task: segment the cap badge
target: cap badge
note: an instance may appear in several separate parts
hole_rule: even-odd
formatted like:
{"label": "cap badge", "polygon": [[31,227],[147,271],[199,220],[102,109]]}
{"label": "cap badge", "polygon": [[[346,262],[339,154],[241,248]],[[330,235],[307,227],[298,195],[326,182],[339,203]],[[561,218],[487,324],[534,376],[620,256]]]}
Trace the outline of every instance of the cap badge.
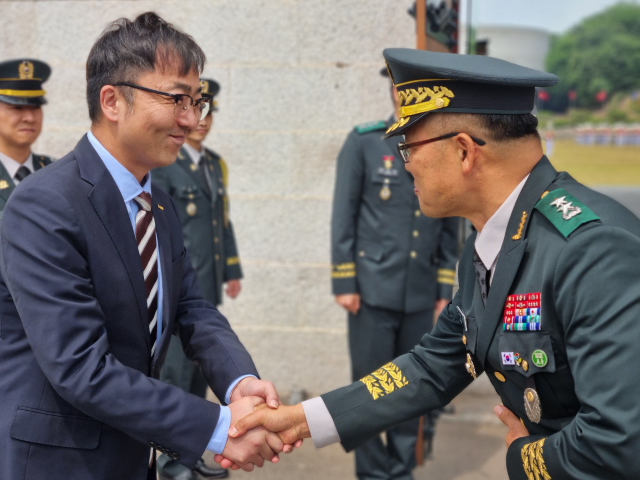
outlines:
{"label": "cap badge", "polygon": [[34,71],[34,67],[33,63],[25,60],[20,64],[19,69],[19,78],[22,80],[29,80],[33,79]]}
{"label": "cap badge", "polygon": [[202,80],[200,81],[201,89],[201,93],[209,93],[209,82],[204,80]]}

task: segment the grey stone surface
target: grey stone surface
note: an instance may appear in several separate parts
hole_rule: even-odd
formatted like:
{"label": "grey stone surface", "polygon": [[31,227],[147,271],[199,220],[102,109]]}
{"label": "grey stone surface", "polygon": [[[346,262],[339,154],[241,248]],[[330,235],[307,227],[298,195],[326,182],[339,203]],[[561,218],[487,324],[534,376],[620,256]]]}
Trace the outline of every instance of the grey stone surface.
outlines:
{"label": "grey stone surface", "polygon": [[85,62],[93,43],[110,21],[152,10],[192,35],[208,55],[204,75],[216,78],[222,85],[213,132],[206,143],[226,159],[230,170],[231,209],[246,277],[240,297],[236,301],[226,300],[222,309],[254,356],[263,377],[272,379],[284,393],[295,387],[318,393],[344,384],[349,381],[345,315],[331,296],[329,230],[336,156],[349,130],[358,123],[387,118],[392,111],[388,80],[380,76],[383,47],[414,46],[414,22],[406,13],[414,0],[351,0],[335,1],[299,0],[149,0],[133,1],[119,0],[33,1],[3,1],[0,22],[0,59],[29,55],[50,62],[54,72],[45,87],[48,92],[44,130],[33,151],[60,158],[70,151],[90,126],[85,99]]}

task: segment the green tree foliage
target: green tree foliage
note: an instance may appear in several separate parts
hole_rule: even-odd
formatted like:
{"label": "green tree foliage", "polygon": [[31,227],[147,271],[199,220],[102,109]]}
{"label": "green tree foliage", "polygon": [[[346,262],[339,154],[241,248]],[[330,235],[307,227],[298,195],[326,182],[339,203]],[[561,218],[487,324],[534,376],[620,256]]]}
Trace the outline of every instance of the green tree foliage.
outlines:
{"label": "green tree foliage", "polygon": [[610,96],[617,92],[629,92],[640,87],[640,5],[627,3],[619,3],[598,14],[588,18],[565,34],[552,38],[551,47],[546,59],[546,66],[548,71],[558,75],[560,81],[557,86],[549,90],[551,97],[548,107],[554,110],[565,110],[569,103],[567,97],[569,90],[575,90],[577,94],[576,106],[591,108],[600,105],[594,97],[600,90],[605,90]]}

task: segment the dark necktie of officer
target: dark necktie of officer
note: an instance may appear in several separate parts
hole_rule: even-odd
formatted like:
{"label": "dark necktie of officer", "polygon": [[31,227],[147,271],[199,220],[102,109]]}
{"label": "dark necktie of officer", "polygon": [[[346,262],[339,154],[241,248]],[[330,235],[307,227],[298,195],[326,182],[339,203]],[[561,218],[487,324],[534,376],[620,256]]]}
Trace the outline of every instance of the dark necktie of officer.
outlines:
{"label": "dark necktie of officer", "polygon": [[486,305],[486,301],[488,294],[490,286],[491,270],[488,271],[476,252],[474,252],[474,256],[473,261],[479,285],[483,306]]}
{"label": "dark necktie of officer", "polygon": [[146,291],[149,324],[149,328],[151,339],[151,357],[154,354],[157,342],[157,304],[158,282],[157,259],[157,252],[155,228],[155,223],[151,209],[151,194],[143,192],[134,199],[138,204],[140,208],[136,216],[136,225],[135,232],[138,249],[141,258]]}
{"label": "dark necktie of officer", "polygon": [[205,180],[207,186],[209,190],[209,192],[212,192],[212,183],[209,172],[207,168],[207,163],[204,152],[199,159],[198,165],[199,169]]}
{"label": "dark necktie of officer", "polygon": [[30,169],[23,165],[22,166],[21,165],[15,174],[13,178],[20,182],[23,180],[32,173]]}

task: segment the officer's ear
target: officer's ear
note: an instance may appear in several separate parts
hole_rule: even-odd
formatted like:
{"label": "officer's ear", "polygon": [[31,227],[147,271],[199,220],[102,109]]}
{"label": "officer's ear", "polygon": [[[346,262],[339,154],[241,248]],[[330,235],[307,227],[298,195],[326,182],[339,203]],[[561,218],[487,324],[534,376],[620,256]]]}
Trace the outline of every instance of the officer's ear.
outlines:
{"label": "officer's ear", "polygon": [[478,149],[478,146],[467,133],[460,133],[454,138],[456,153],[459,161],[460,161],[463,174],[469,174],[474,168],[481,153]]}

